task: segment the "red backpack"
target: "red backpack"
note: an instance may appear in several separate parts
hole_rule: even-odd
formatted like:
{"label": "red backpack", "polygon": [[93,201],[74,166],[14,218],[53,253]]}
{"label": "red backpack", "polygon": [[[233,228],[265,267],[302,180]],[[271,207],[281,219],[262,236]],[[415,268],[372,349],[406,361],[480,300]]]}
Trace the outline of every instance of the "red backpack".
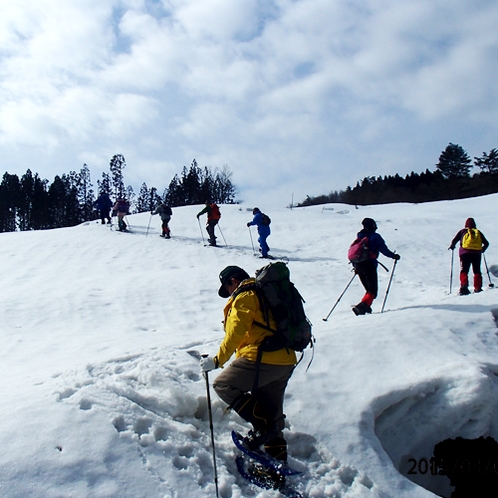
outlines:
{"label": "red backpack", "polygon": [[215,220],[219,220],[221,216],[221,214],[219,208],[216,204],[214,204],[214,203],[210,205],[211,211],[210,219]]}
{"label": "red backpack", "polygon": [[355,239],[349,248],[348,253],[348,258],[350,262],[355,263],[359,263],[370,259],[370,253],[368,244],[369,240],[367,236]]}

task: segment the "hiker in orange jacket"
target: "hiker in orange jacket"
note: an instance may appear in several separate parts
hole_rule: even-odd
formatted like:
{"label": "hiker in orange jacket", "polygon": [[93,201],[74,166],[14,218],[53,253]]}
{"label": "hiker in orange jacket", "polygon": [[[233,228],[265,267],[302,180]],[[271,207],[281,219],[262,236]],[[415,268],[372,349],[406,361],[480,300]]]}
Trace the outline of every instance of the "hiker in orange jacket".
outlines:
{"label": "hiker in orange jacket", "polygon": [[461,270],[460,271],[460,295],[467,295],[471,293],[468,288],[469,284],[468,275],[471,265],[474,276],[474,293],[482,292],[481,254],[483,254],[489,245],[489,243],[483,233],[477,229],[474,218],[468,218],[465,223],[465,227],[456,234],[451,243],[449,249],[454,250],[458,242],[460,242],[459,254]]}
{"label": "hiker in orange jacket", "polygon": [[218,223],[221,216],[219,208],[215,203],[210,200],[205,200],[205,208],[197,214],[197,219],[206,212],[207,214],[207,218],[206,231],[208,232],[209,240],[209,245],[216,246],[215,227]]}

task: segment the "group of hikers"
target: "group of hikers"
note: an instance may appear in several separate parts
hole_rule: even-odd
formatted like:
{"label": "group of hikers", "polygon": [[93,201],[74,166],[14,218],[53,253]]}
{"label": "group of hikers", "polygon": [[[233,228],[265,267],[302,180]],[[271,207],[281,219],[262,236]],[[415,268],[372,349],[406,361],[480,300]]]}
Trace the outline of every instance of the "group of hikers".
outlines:
{"label": "group of hikers", "polygon": [[[113,204],[108,194],[104,193],[99,196],[94,205],[98,210],[102,224],[108,223],[112,224],[111,215],[111,207],[112,209],[112,215],[116,214],[118,219],[118,230],[122,231],[126,231],[127,225],[124,219],[129,211],[129,204],[123,199],[119,199]],[[270,226],[271,220],[267,215],[261,212],[259,208],[255,207],[252,212],[253,214],[253,219],[247,223],[247,227],[256,226],[259,235],[258,240],[260,246],[261,258],[269,258],[269,254],[270,249],[267,243],[267,239],[271,232]],[[217,245],[215,232],[215,228],[221,217],[220,210],[216,203],[210,200],[205,200],[205,206],[196,216],[198,220],[202,215],[207,214],[206,230],[208,234],[208,243],[211,247]],[[159,236],[169,239],[171,238],[171,231],[169,227],[169,223],[172,215],[172,209],[166,202],[162,202],[155,209],[151,211],[151,215],[159,215],[162,223],[161,226],[162,232]]]}
{"label": "group of hikers", "polygon": [[[200,366],[207,379],[208,372],[225,367],[214,381],[213,388],[220,398],[244,420],[252,425],[252,429],[243,440],[243,444],[250,450],[262,451],[285,464],[287,460],[287,443],[284,437],[285,418],[283,407],[285,389],[297,363],[296,352],[286,347],[270,351],[262,349],[261,344],[277,329],[274,317],[264,309],[254,286],[255,280],[241,267],[232,265],[223,269],[219,275],[219,296],[228,300],[223,310],[225,336],[214,356],[206,355],[200,359]],[[361,301],[351,308],[355,315],[372,314],[372,304],[378,293],[378,259],[379,253],[396,261],[400,260],[400,255],[390,250],[383,238],[377,231],[378,227],[374,219],[364,218],[356,240],[362,242],[366,251],[366,257],[353,263],[355,275],[359,277],[365,291]],[[489,243],[472,218],[468,218],[450,243],[449,250],[454,250],[459,243],[460,275],[460,295],[470,295],[468,274],[472,266],[474,278],[473,289],[476,294],[482,291],[481,257],[488,247]],[[247,222],[247,227],[257,226],[261,257],[268,258],[270,249],[267,244],[271,220],[257,207],[252,210],[253,219]],[[195,217],[207,215],[206,229],[209,245],[216,246],[215,228],[221,217],[219,207],[210,200],[206,200],[205,206]],[[275,489],[282,489],[285,484],[285,476],[274,469],[266,466],[255,466],[251,471]],[[128,207],[99,197],[98,205],[103,223],[108,220],[111,206],[116,213],[121,227]],[[170,238],[169,222],[172,215],[171,207],[164,203],[152,211],[151,215],[159,214],[162,221],[162,237]],[[235,353],[236,359],[227,364]]]}
{"label": "group of hikers", "polygon": [[112,216],[116,215],[118,220],[118,231],[126,231],[127,225],[124,219],[127,214],[129,214],[129,204],[124,198],[118,198],[114,204],[107,193],[101,193],[95,202],[94,207],[99,211],[99,215],[102,224],[106,224],[106,219],[108,224],[112,224],[111,209],[112,207]]}
{"label": "group of hikers", "polygon": [[[243,269],[237,266],[228,266],[219,273],[220,286],[218,296],[229,299],[224,308],[224,329],[225,335],[216,355],[201,357],[200,366],[205,375],[212,370],[225,367],[214,381],[213,388],[220,398],[244,420],[253,426],[243,441],[248,450],[262,451],[285,464],[287,460],[287,443],[284,437],[285,418],[283,407],[285,389],[297,363],[295,351],[285,347],[274,351],[262,350],[261,345],[275,327],[273,316],[269,317],[269,326],[265,326],[264,311],[253,284],[255,280]],[[368,240],[368,259],[353,264],[355,272],[359,277],[365,289],[364,297],[352,310],[357,315],[372,313],[371,303],[377,297],[378,287],[377,265],[379,253],[398,262],[400,255],[390,250],[381,235],[377,233],[377,224],[371,217],[362,220],[362,227],[356,239]],[[474,218],[468,218],[463,229],[459,230],[451,242],[449,249],[453,251],[459,242],[460,270],[460,295],[470,294],[468,275],[471,265],[474,273],[474,293],[482,292],[481,257],[489,245],[485,235],[477,228]],[[256,465],[251,468],[252,474],[263,480],[275,489],[281,489],[285,484],[285,476],[272,468]],[[246,225],[261,223],[261,211],[254,209],[254,220]],[[265,248],[266,240],[264,231],[260,243]],[[237,357],[226,366],[233,354]]]}

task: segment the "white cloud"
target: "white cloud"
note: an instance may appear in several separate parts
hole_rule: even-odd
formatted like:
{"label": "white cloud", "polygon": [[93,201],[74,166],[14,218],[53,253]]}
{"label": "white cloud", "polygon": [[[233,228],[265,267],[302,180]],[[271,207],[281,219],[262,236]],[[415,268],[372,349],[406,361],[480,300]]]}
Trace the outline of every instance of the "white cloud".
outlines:
{"label": "white cloud", "polygon": [[221,166],[227,162],[234,172],[234,180],[253,187],[267,185],[267,163],[275,165],[270,174],[273,182],[289,182],[316,194],[346,186],[367,175],[405,173],[431,168],[449,141],[458,142],[473,156],[497,146],[492,140],[496,135],[498,107],[496,97],[498,8],[492,0],[441,2],[422,0],[415,2],[379,1],[331,2],[327,0],[167,0],[87,0],[60,2],[55,0],[21,1],[0,6],[0,153],[6,170],[25,170],[37,150],[19,154],[23,143],[39,149],[40,166],[52,164],[50,172],[39,171],[43,177],[66,171],[60,158],[68,157],[66,163],[89,156],[104,169],[113,153],[122,153],[143,165],[141,174],[152,179],[163,164],[162,183],[195,157],[201,165]]}

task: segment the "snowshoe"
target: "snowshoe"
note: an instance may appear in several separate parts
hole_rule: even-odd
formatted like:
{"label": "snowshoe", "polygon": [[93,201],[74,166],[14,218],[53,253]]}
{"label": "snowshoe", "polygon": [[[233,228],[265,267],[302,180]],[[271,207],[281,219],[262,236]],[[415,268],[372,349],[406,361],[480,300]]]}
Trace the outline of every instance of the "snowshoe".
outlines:
{"label": "snowshoe", "polygon": [[239,472],[248,482],[264,489],[274,489],[279,491],[284,496],[288,498],[302,498],[302,494],[285,483],[285,477],[274,470],[265,468],[262,464],[249,460],[239,455],[236,459],[236,464]]}

